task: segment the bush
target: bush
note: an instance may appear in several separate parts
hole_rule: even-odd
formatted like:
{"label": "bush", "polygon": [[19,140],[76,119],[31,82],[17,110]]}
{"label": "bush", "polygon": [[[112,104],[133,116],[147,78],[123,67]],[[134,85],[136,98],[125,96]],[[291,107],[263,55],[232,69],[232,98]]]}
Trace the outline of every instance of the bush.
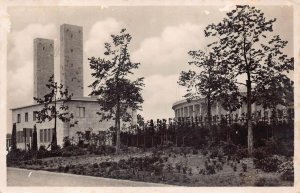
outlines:
{"label": "bush", "polygon": [[265,158],[265,157],[269,156],[269,152],[265,152],[267,151],[262,148],[257,148],[259,149],[255,149],[253,153],[253,157],[256,159],[260,160]]}
{"label": "bush", "polygon": [[261,177],[257,179],[254,184],[256,186],[278,186],[279,184],[279,180],[277,178],[273,177]]}
{"label": "bush", "polygon": [[279,164],[280,166],[281,162],[278,158],[274,158],[268,157],[266,158],[258,160],[260,159],[254,159],[254,162],[255,168],[260,169],[265,172],[276,172],[279,168]]}
{"label": "bush", "polygon": [[243,172],[247,172],[247,164],[243,163],[242,164]]}
{"label": "bush", "polygon": [[61,151],[61,156],[63,157],[78,156],[86,154],[86,151],[83,149],[77,146],[68,146],[64,148]]}
{"label": "bush", "polygon": [[98,155],[110,155],[115,153],[115,151],[116,151],[114,146],[104,145],[100,145],[102,146],[93,146],[89,147],[88,151],[91,153]]}
{"label": "bush", "polygon": [[237,146],[230,142],[231,143],[227,143],[223,146],[223,150],[225,154],[226,155],[233,155],[237,150]]}
{"label": "bush", "polygon": [[8,152],[7,157],[6,155],[7,161],[6,159],[7,163],[7,166],[11,166],[17,164],[18,164],[22,161],[24,160],[26,153],[24,150],[16,149],[16,150]]}
{"label": "bush", "polygon": [[64,136],[63,143],[63,148],[64,148],[68,147],[72,145],[69,137],[67,135],[65,138]]}
{"label": "bush", "polygon": [[213,165],[207,165],[206,168],[206,174],[211,175],[211,174],[215,174],[216,173],[215,168]]}
{"label": "bush", "polygon": [[293,162],[291,161],[287,161],[289,162],[285,162],[280,165],[279,168],[278,172],[281,173],[281,176],[280,176],[282,180],[290,181],[294,181],[294,171]]}
{"label": "bush", "polygon": [[67,173],[69,171],[70,167],[68,164],[64,169],[64,172]]}
{"label": "bush", "polygon": [[242,148],[244,149],[238,149],[236,153],[236,157],[239,159],[242,159],[248,157],[248,152],[247,148]]}

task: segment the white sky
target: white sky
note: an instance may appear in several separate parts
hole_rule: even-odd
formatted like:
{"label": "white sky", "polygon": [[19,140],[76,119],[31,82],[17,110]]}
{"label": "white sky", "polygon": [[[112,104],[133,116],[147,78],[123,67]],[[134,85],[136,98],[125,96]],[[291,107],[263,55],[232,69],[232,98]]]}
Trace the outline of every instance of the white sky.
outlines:
{"label": "white sky", "polygon": [[[142,115],[147,119],[167,118],[175,116],[171,108],[172,104],[183,97],[185,89],[177,85],[179,74],[182,70],[189,70],[187,51],[192,50],[203,49],[209,40],[204,39],[203,28],[209,24],[218,22],[225,17],[226,11],[231,7],[196,6],[192,7],[174,6],[159,6],[149,7],[109,7],[105,8],[97,7],[12,7],[7,10],[10,16],[11,28],[8,37],[8,108],[31,104],[33,95],[33,39],[38,37],[43,38],[50,38],[55,40],[55,70],[58,76],[59,56],[59,26],[64,23],[83,26],[84,66],[84,94],[88,95],[90,91],[87,87],[92,81],[87,58],[93,56],[103,56],[104,48],[104,43],[110,41],[110,34],[119,32],[123,27],[133,36],[131,46],[131,54],[133,62],[140,62],[141,66],[136,72],[136,76],[144,76],[146,85],[143,91],[144,102]],[[289,41],[286,51],[289,56],[293,56],[293,7],[281,6],[258,7],[264,12],[267,19],[277,18],[274,28],[274,34],[278,34],[284,39]],[[11,127],[11,113],[8,109],[8,131]]]}

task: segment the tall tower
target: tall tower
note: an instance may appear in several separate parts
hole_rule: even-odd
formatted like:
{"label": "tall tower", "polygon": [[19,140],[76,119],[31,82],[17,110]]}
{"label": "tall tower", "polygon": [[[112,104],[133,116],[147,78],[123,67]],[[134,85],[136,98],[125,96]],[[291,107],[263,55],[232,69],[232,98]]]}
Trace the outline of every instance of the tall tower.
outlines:
{"label": "tall tower", "polygon": [[68,88],[69,93],[73,93],[73,98],[79,98],[83,97],[83,36],[82,27],[67,24],[63,24],[60,28],[60,73],[61,82],[64,86],[64,88]]}
{"label": "tall tower", "polygon": [[45,39],[38,38],[34,39],[34,97],[40,98],[44,98],[45,94],[49,93],[49,89],[46,86],[51,76],[54,75],[54,41],[50,39]]}

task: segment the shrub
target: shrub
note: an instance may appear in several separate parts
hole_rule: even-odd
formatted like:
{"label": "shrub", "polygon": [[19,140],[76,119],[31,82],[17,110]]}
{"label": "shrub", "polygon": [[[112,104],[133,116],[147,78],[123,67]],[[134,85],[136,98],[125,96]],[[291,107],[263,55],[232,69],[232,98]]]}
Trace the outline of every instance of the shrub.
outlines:
{"label": "shrub", "polygon": [[269,156],[269,152],[267,152],[262,148],[257,148],[259,149],[255,149],[253,153],[253,157],[259,160],[260,160],[268,156]]}
{"label": "shrub", "polygon": [[242,159],[248,157],[248,152],[247,148],[242,148],[244,149],[238,149],[236,153],[236,157],[239,159]]}
{"label": "shrub", "polygon": [[68,164],[64,169],[64,172],[67,173],[69,171],[70,167]]}
{"label": "shrub", "polygon": [[86,154],[86,151],[83,149],[77,146],[68,146],[64,148],[61,151],[61,156],[64,157],[77,156]]}
{"label": "shrub", "polygon": [[243,163],[242,164],[243,172],[247,172],[247,164]]}
{"label": "shrub", "polygon": [[162,175],[163,167],[161,164],[156,164],[158,165],[154,165],[154,174],[157,175]]}
{"label": "shrub", "polygon": [[63,138],[63,148],[65,148],[71,146],[71,142],[69,137],[67,136]]}
{"label": "shrub", "polygon": [[213,165],[207,165],[206,168],[206,174],[211,175],[211,174],[215,174],[216,173],[215,168]]}
{"label": "shrub", "polygon": [[280,163],[281,165],[281,161],[279,159],[275,158],[272,158],[268,157],[266,158],[258,160],[260,159],[254,159],[254,162],[255,168],[260,169],[265,172],[276,172],[279,168]]}
{"label": "shrub", "polygon": [[181,170],[181,164],[180,163],[176,163],[176,168],[178,172],[179,174]]}
{"label": "shrub", "polygon": [[227,155],[232,155],[236,152],[237,148],[237,146],[230,142],[228,143],[227,143],[223,146],[223,150],[226,156]]}
{"label": "shrub", "polygon": [[173,171],[173,167],[171,163],[168,163],[167,166],[167,170],[168,172],[172,172]]}
{"label": "shrub", "polygon": [[287,161],[289,162],[285,162],[280,165],[279,168],[278,172],[281,173],[281,176],[280,176],[282,180],[293,181],[294,181],[294,171],[293,162],[291,161]]}
{"label": "shrub", "polygon": [[97,147],[95,146],[93,146],[89,147],[88,151],[91,153],[93,153],[97,155],[110,155],[115,153],[115,147],[113,146],[105,145],[101,145]]}
{"label": "shrub", "polygon": [[208,153],[209,152],[205,149],[204,150],[203,148],[202,153],[205,157]]}
{"label": "shrub", "polygon": [[193,156],[194,155],[197,155],[198,154],[198,150],[194,148],[192,151]]}

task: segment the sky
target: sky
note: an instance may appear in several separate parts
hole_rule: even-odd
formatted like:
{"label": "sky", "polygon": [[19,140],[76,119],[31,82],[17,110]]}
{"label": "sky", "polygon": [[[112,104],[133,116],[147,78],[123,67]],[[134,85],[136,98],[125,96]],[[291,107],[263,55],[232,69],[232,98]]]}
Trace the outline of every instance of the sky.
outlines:
{"label": "sky", "polygon": [[[205,38],[203,30],[208,24],[220,22],[226,16],[226,12],[233,8],[229,6],[222,7],[212,6],[147,6],[139,7],[135,6],[103,7],[98,6],[82,7],[10,7],[8,11],[11,23],[7,49],[8,53],[7,70],[8,107],[9,108],[33,104],[33,38],[47,38],[54,39],[55,45],[55,79],[59,82],[59,33],[60,25],[64,23],[83,26],[83,40],[84,94],[87,97],[91,90],[87,86],[93,81],[89,67],[88,58],[93,56],[98,57],[104,56],[104,43],[112,41],[110,35],[118,33],[124,27],[132,36],[130,51],[132,61],[141,63],[140,68],[134,72],[136,77],[145,77],[145,86],[142,92],[144,100],[142,114],[146,120],[153,119],[174,117],[174,112],[171,107],[173,103],[182,99],[186,89],[177,84],[180,72],[189,69],[187,52],[191,50],[204,49],[211,40]],[[277,18],[274,27],[274,34],[278,34],[285,40],[289,42],[285,50],[289,56],[293,56],[293,8],[288,6],[262,6],[258,7],[264,12],[267,19]],[[8,109],[8,126],[11,125],[11,113]]]}

